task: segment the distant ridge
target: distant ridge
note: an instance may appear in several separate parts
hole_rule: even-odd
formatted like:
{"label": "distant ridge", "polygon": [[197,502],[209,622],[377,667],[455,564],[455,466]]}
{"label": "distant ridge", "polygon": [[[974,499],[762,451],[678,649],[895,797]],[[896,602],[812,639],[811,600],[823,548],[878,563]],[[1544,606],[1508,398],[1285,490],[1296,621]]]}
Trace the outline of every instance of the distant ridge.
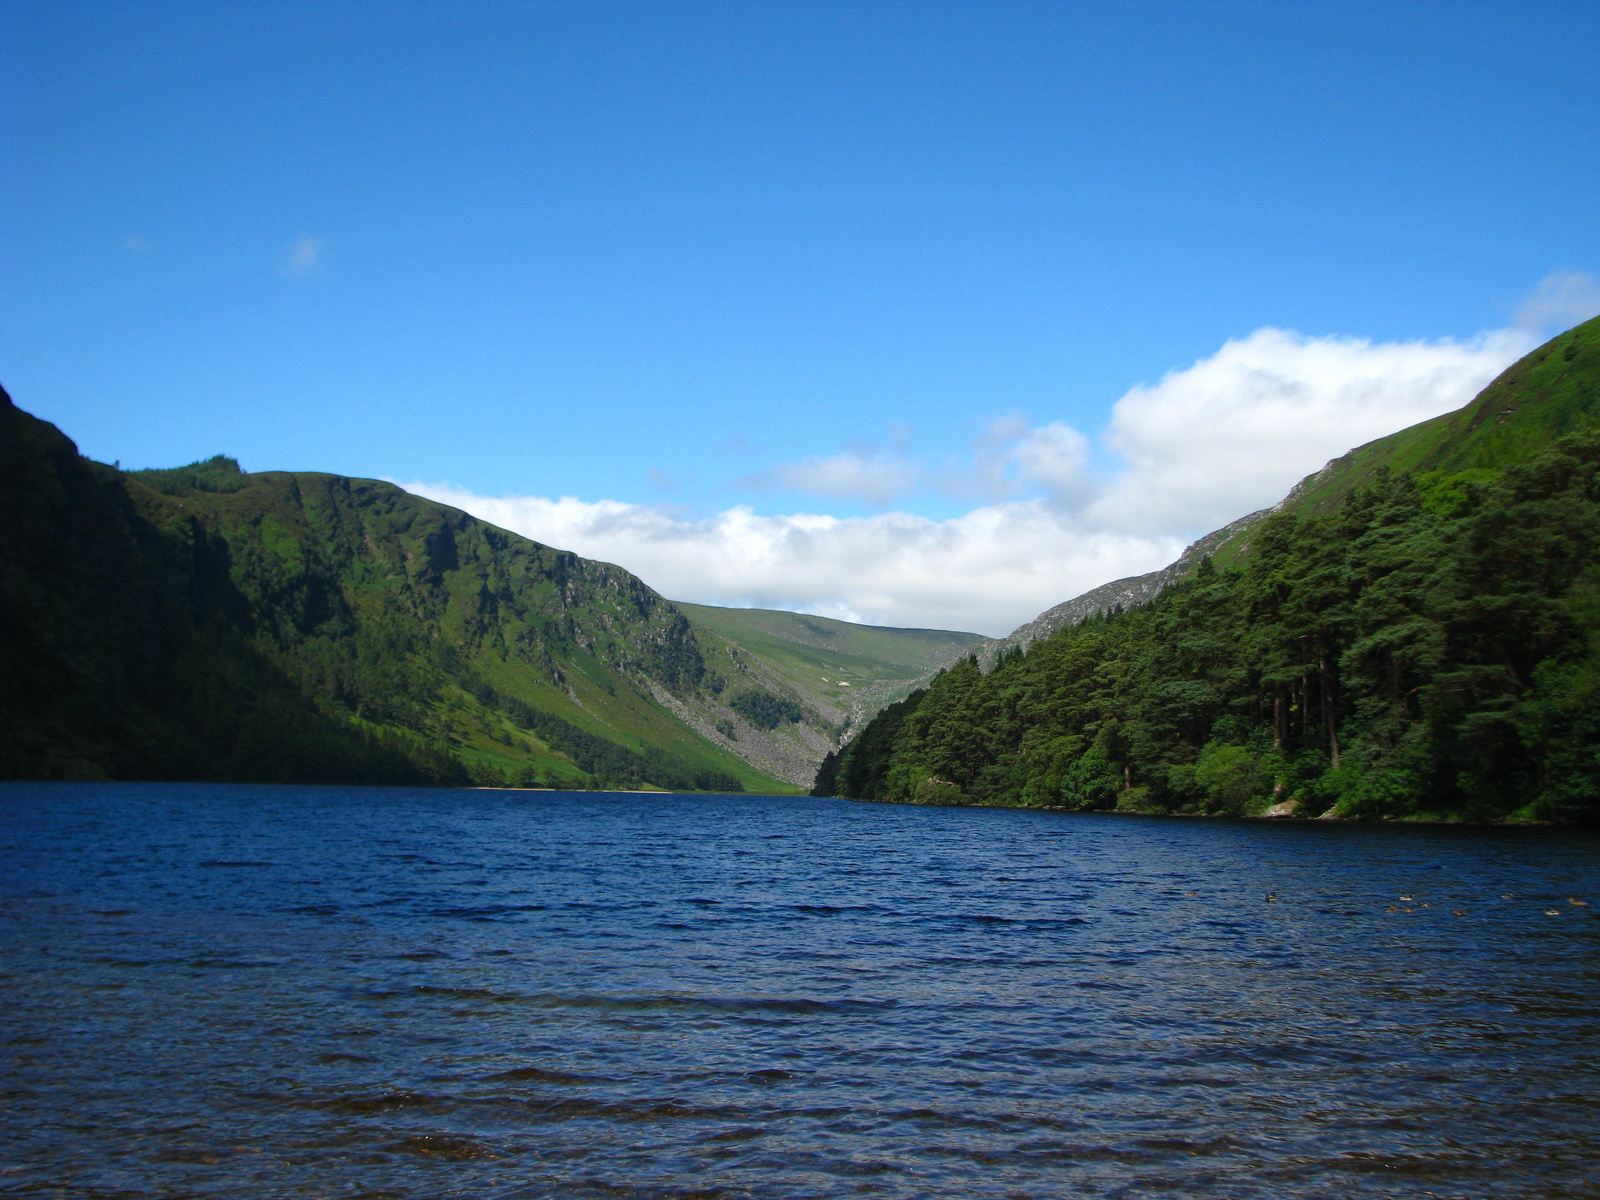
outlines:
{"label": "distant ridge", "polygon": [[1063,627],[1102,613],[1129,608],[1149,602],[1169,586],[1188,576],[1204,558],[1275,511],[1270,507],[1245,516],[1195,541],[1170,565],[1157,571],[1107,583],[1053,607],[1003,638],[989,640],[977,651],[980,663],[989,666],[1001,652],[1048,637]]}
{"label": "distant ridge", "polygon": [[694,623],[738,647],[781,680],[803,702],[803,720],[768,733],[774,751],[803,756],[811,772],[826,754],[889,703],[906,695],[921,677],[954,662],[988,640],[977,634],[957,631],[875,626],[780,610],[713,607],[678,601],[676,606]]}

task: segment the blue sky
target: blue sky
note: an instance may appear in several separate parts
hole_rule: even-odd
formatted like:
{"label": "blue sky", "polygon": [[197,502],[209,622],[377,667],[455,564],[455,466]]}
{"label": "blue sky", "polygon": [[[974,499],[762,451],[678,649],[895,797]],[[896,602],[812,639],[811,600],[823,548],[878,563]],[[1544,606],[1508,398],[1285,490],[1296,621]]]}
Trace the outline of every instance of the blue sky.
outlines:
{"label": "blue sky", "polygon": [[[22,406],[60,424],[90,456],[144,467],[232,452],[250,469],[318,469],[428,483],[462,497],[560,499],[631,506],[702,524],[736,509],[756,516],[957,522],[981,507],[1032,500],[1064,510],[1066,458],[1105,483],[1139,448],[1107,431],[1130,389],[1191,368],[1263,329],[1295,329],[1318,345],[1459,342],[1515,327],[1541,283],[1556,300],[1544,328],[1584,315],[1596,254],[1600,9],[1591,4],[170,4],[57,3],[0,4],[7,34],[0,42],[0,378]],[[698,595],[903,620],[915,609],[732,583]],[[1197,530],[1170,516],[1143,529],[1147,549],[1101,567],[1131,569]],[[1056,475],[1027,474],[1039,430],[1071,428],[1086,440],[1051,434]],[[573,523],[529,531],[582,538]]]}

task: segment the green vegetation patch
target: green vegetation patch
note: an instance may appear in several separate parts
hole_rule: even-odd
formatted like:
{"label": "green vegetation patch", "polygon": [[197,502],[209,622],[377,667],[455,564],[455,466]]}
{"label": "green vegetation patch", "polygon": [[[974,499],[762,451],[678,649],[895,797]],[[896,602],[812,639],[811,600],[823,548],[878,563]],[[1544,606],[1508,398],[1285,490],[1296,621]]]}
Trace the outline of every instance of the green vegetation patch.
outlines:
{"label": "green vegetation patch", "polygon": [[251,481],[235,458],[218,455],[209,459],[195,462],[179,468],[135,470],[127,473],[130,477],[163,494],[177,496],[196,491],[217,494],[226,494],[240,491],[250,486]]}
{"label": "green vegetation patch", "polygon": [[[1379,469],[1330,513],[1282,511],[1255,527],[1243,565],[1220,571],[1206,558],[1193,577],[1138,610],[1085,620],[1002,660],[986,675],[969,659],[942,672],[930,687],[885,710],[818,772],[815,794],[929,803],[970,802],[1149,812],[1249,815],[1291,801],[1301,814],[1403,820],[1600,821],[1600,430],[1579,427],[1527,461],[1403,475]],[[1461,462],[1441,453],[1425,461]]]}
{"label": "green vegetation patch", "polygon": [[19,411],[0,392],[0,551],[9,573],[0,604],[0,777],[139,778],[668,788],[723,791],[792,789],[686,725],[658,698],[663,692],[687,703],[703,693],[707,648],[682,613],[625,571],[533,543],[385,483],[314,473],[245,473],[223,456],[171,470],[125,473],[83,460],[58,430]]}
{"label": "green vegetation patch", "polygon": [[727,697],[726,701],[729,707],[759,729],[772,730],[782,724],[799,722],[804,716],[801,706],[791,698],[777,695],[758,689],[745,689]]}
{"label": "green vegetation patch", "polygon": [[[964,632],[870,626],[803,614],[763,609],[728,609],[679,602],[678,606],[697,625],[711,631],[774,672],[810,712],[807,717],[795,718],[756,708],[756,716],[741,712],[753,724],[768,731],[789,722],[808,719],[832,737],[839,729],[819,714],[846,711],[859,704],[868,715],[887,699],[906,692],[916,680],[954,660],[985,639],[981,635]],[[778,715],[776,724],[763,723]]]}

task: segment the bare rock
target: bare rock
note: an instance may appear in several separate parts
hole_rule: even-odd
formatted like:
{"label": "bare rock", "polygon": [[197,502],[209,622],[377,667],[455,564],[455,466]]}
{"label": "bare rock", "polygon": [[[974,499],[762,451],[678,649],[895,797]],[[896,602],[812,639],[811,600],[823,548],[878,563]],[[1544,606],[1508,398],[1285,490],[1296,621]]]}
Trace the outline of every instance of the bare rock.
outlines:
{"label": "bare rock", "polygon": [[1277,819],[1292,818],[1297,815],[1298,803],[1294,800],[1286,800],[1267,809],[1260,813],[1254,815],[1259,819]]}

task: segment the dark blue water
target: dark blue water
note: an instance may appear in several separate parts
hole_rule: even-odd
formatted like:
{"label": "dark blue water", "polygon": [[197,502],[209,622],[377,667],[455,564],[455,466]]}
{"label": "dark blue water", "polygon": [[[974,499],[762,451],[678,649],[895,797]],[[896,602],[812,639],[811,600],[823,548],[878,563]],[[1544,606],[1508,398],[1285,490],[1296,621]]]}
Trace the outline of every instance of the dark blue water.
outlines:
{"label": "dark blue water", "polygon": [[1569,833],[1189,821],[783,799],[265,787],[0,785],[0,1195],[66,1197],[1105,1197],[1600,1196],[1600,841]]}

